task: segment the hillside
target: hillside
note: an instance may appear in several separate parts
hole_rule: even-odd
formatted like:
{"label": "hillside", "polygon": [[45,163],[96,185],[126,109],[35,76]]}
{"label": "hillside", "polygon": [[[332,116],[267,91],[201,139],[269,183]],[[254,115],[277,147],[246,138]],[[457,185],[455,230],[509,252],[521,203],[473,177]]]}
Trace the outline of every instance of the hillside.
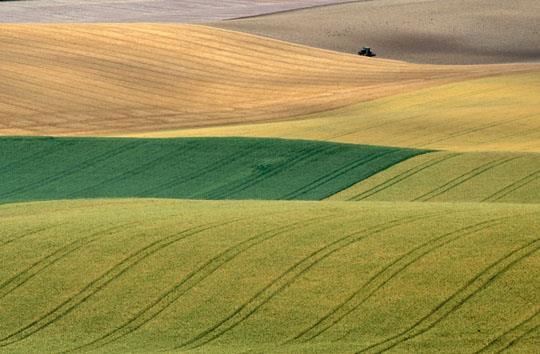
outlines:
{"label": "hillside", "polygon": [[246,16],[252,16],[272,12],[289,10],[331,3],[345,2],[341,0],[201,0],[62,0],[42,0],[24,1],[0,1],[0,23],[18,23],[107,22],[111,23],[128,22],[152,22],[185,23],[204,22]]}
{"label": "hillside", "polygon": [[461,204],[394,203],[240,202],[129,200],[101,200],[0,205],[1,238],[0,299],[1,308],[0,347],[3,353],[46,351],[51,352],[97,349],[108,352],[171,352],[192,349],[196,352],[213,353],[243,350],[290,353],[370,352],[389,348],[411,352],[453,352],[457,346],[467,352],[513,348],[532,352],[537,344],[539,268],[540,207],[505,204]]}
{"label": "hillside", "polygon": [[333,200],[360,200],[413,201],[448,202],[483,202],[540,203],[540,154],[536,153],[525,154],[511,153],[468,153],[438,152],[412,158],[383,171],[329,198]]}
{"label": "hillside", "polygon": [[321,140],[350,143],[397,146],[458,151],[509,151],[540,152],[540,109],[538,93],[540,89],[540,70],[530,73],[509,75],[464,81],[406,93],[304,117],[298,117],[298,121],[187,130],[140,134],[144,136],[242,136]]}
{"label": "hillside", "polygon": [[540,19],[540,3],[536,0],[448,0],[444,1],[424,0],[377,0],[373,1],[356,1],[351,3],[231,21],[214,22],[213,26],[260,35],[311,46],[355,54],[363,45],[371,46],[380,57],[420,63],[455,64],[467,64],[540,61],[540,38],[538,30]]}
{"label": "hillside", "polygon": [[348,187],[392,165],[426,151],[416,150],[317,142],[262,139],[220,138],[192,139],[129,139],[37,138],[0,138],[0,202],[93,198],[147,197],[203,199],[287,199],[320,200]]}
{"label": "hillside", "polygon": [[249,35],[201,26],[186,25],[132,24],[90,24],[34,25],[0,25],[0,135],[105,135],[181,129],[193,127],[216,126],[285,120],[425,87],[472,78],[519,71],[529,71],[537,66],[531,65],[473,66],[429,66],[365,58],[315,49]]}

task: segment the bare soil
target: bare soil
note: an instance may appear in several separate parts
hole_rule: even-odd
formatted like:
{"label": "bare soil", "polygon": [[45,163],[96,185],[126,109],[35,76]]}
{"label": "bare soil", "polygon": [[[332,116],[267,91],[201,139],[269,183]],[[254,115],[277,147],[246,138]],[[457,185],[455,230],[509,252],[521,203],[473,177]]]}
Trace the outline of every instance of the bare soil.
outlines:
{"label": "bare soil", "polygon": [[335,3],[347,2],[347,0],[36,0],[34,1],[16,1],[0,2],[0,23],[29,23],[98,22],[159,22],[196,23],[279,12],[288,10]]}
{"label": "bare soil", "polygon": [[446,1],[420,0],[365,0],[352,3],[300,10],[266,16],[215,23],[218,27],[246,32],[317,47],[355,54],[361,46],[370,46],[381,57],[419,63],[448,64],[465,64],[527,62],[540,62],[540,0],[450,0]]}

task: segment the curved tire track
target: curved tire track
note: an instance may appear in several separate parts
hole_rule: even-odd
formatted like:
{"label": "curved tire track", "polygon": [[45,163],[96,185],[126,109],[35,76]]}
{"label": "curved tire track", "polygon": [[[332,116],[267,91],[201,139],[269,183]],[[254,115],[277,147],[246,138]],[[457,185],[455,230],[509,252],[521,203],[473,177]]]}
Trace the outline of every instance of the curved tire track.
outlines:
{"label": "curved tire track", "polygon": [[[352,313],[366,301],[374,295],[377,291],[410,266],[425,256],[438,249],[458,239],[481,231],[494,226],[497,219],[493,219],[471,225],[445,234],[430,240],[414,248],[393,261],[373,276],[356,291],[343,302],[333,309],[311,326],[300,333],[286,343],[288,343],[298,340],[305,342],[312,340],[337,324]],[[350,333],[346,333],[344,337]]]}
{"label": "curved tire track", "polygon": [[267,285],[229,315],[211,327],[201,332],[185,342],[176,347],[175,349],[190,349],[197,348],[214,340],[231,330],[247,319],[259,309],[277,295],[288,287],[296,280],[316,265],[336,252],[352,244],[360,241],[368,237],[398,226],[435,216],[440,214],[408,217],[402,218],[353,233],[338,239],[320,248],[296,263]]}
{"label": "curved tire track", "polygon": [[335,216],[333,215],[309,219],[272,229],[242,241],[220,253],[206,262],[201,266],[187,275],[176,285],[160,296],[130,319],[122,325],[94,340],[88,343],[73,349],[67,351],[64,353],[84,350],[92,350],[102,347],[123,337],[135,331],[152,320],[165,310],[190,290],[225,265],[241,254],[258,245],[277,236],[284,234],[293,230],[307,227],[322,219]]}
{"label": "curved tire track", "polygon": [[458,153],[454,153],[435,160],[436,161],[431,160],[416,166],[383,182],[372,188],[359,194],[352,197],[349,200],[359,201],[367,198],[379,193],[384,190],[391,187],[396,184],[425,170],[452,158],[460,155],[462,155]]}
{"label": "curved tire track", "polygon": [[484,199],[483,201],[497,201],[503,198],[517,190],[534,181],[540,174],[540,170],[538,170],[520,179],[505,187],[493,194]]}
{"label": "curved tire track", "polygon": [[517,324],[512,327],[491,341],[485,346],[479,350],[474,353],[482,353],[486,352],[499,353],[505,350],[511,346],[523,337],[527,335],[533,331],[540,326],[540,311],[538,308],[533,314]]}
{"label": "curved tire track", "polygon": [[65,225],[65,223],[60,223],[58,224],[50,225],[43,227],[32,229],[18,235],[7,240],[3,241],[0,242],[0,248],[1,248],[9,244],[26,238],[49,230],[53,229],[57,227]]}
{"label": "curved tire track", "polygon": [[455,178],[439,187],[414,199],[413,201],[428,201],[464,183],[473,178],[494,168],[507,163],[513,160],[520,158],[520,156],[516,156],[518,157],[503,158],[495,160],[477,167],[466,173],[460,176]]}
{"label": "curved tire track", "polygon": [[513,250],[487,267],[444,301],[438,305],[426,315],[409,327],[401,332],[379,342],[362,349],[356,353],[374,352],[378,353],[386,351],[409,340],[419,336],[428,331],[457,310],[465,303],[490,285],[500,276],[516,264],[525,259],[540,249],[540,239],[536,239],[518,248]]}
{"label": "curved tire track", "polygon": [[104,232],[108,234],[119,229],[122,230],[130,224],[122,224],[124,225],[119,225],[95,232],[88,236],[74,241],[39,260],[27,268],[21,271],[9,279],[0,284],[0,299],[5,297],[48,268],[78,250],[103,236]]}
{"label": "curved tire track", "polygon": [[75,295],[66,300],[44,315],[25,326],[0,339],[0,347],[4,347],[23,340],[49,326],[71,312],[77,307],[88,300],[92,296],[104,288],[114,280],[118,278],[127,271],[146,258],[166,247],[174,243],[189,237],[214,228],[235,222],[239,219],[233,219],[225,222],[215,223],[186,229],[174,234],[153,242],[127,257],[99,277],[95,279],[87,285]]}

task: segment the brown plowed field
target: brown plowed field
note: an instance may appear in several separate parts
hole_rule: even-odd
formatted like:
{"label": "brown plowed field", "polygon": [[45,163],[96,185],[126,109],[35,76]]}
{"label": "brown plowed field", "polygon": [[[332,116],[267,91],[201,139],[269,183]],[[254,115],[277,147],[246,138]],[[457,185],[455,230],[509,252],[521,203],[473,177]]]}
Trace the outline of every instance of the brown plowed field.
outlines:
{"label": "brown plowed field", "polygon": [[415,0],[376,0],[358,2],[239,20],[219,22],[215,26],[343,52],[356,53],[361,46],[370,45],[380,57],[420,63],[449,64],[468,64],[540,61],[540,0],[453,0],[437,1]]}
{"label": "brown plowed field", "polygon": [[335,3],[342,3],[348,0],[35,0],[31,1],[12,1],[6,2],[0,1],[0,23],[31,23],[88,22],[158,22],[191,23],[213,21],[224,19],[263,14]]}

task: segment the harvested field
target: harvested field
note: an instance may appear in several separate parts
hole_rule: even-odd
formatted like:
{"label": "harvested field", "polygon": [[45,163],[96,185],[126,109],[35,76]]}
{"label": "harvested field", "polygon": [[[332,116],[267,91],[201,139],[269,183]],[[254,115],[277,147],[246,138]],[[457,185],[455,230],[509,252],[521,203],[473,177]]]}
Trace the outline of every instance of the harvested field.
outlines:
{"label": "harvested field", "polygon": [[214,26],[256,34],[311,46],[355,54],[362,45],[372,46],[378,56],[410,62],[446,64],[466,64],[540,61],[540,35],[538,25],[540,21],[540,2],[536,0],[459,0],[437,1],[415,0],[377,0],[373,1],[359,1],[352,3],[232,21],[216,22]]}
{"label": "harvested field", "polygon": [[244,350],[287,353],[322,353],[371,352],[387,349],[418,353],[453,352],[457,346],[464,352],[518,348],[524,352],[534,352],[537,344],[539,314],[540,242],[536,231],[540,228],[540,207],[536,205],[481,204],[258,202],[167,201],[149,200],[101,200],[15,204],[0,206],[0,255],[0,304],[2,311],[0,346],[3,353],[97,350],[101,352],[178,352],[220,353]]}
{"label": "harvested field", "polygon": [[400,163],[369,178],[329,198],[333,200],[357,200],[454,202],[496,202],[519,203],[540,203],[540,153],[469,153],[437,152],[416,157]]}
{"label": "harvested field", "polygon": [[534,65],[467,66],[445,66],[415,65],[392,61],[377,60],[324,51],[234,32],[193,25],[0,25],[0,135],[120,135],[130,133],[284,120],[421,88],[472,78],[519,71],[529,71],[540,66]]}
{"label": "harvested field", "polygon": [[304,117],[296,121],[254,125],[245,125],[215,128],[186,130],[145,134],[143,136],[242,136],[321,140],[339,142],[449,150],[454,151],[507,151],[540,152],[540,71],[532,73],[503,76],[460,82],[389,97],[355,105],[341,109]]}
{"label": "harvested field", "polygon": [[204,22],[246,16],[250,16],[274,12],[327,4],[345,2],[344,0],[35,0],[31,1],[20,1],[0,2],[0,23],[56,23],[71,22],[75,23],[86,22],[110,22],[114,23],[125,22],[153,22],[186,23]]}
{"label": "harvested field", "polygon": [[184,139],[156,139],[0,138],[0,202],[92,198],[147,197],[201,199],[281,199],[320,200],[348,187],[394,164],[425,151],[416,150],[302,141],[294,141],[263,139],[220,138]]}

